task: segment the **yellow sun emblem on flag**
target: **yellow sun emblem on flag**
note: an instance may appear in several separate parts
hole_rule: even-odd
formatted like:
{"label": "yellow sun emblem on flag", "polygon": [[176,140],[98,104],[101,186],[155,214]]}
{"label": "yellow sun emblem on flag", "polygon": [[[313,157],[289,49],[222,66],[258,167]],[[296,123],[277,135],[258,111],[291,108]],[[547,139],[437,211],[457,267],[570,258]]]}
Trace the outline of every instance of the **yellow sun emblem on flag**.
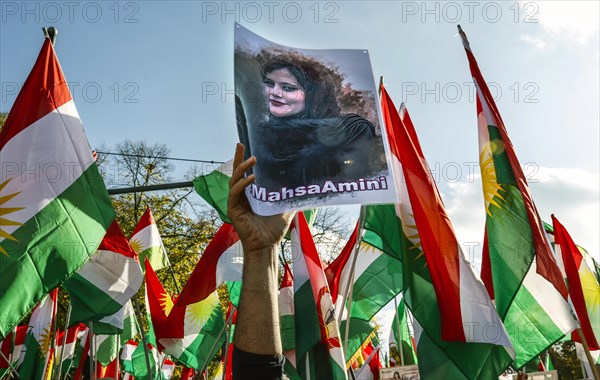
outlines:
{"label": "yellow sun emblem on flag", "polygon": [[482,182],[485,204],[487,214],[491,217],[491,214],[489,208],[490,204],[500,208],[500,206],[494,198],[504,199],[500,194],[501,187],[498,183],[493,158],[491,144],[487,143],[483,148],[480,154],[480,162],[482,178]]}
{"label": "yellow sun emblem on flag", "polygon": [[165,312],[165,315],[169,315],[174,305],[172,299],[166,292],[160,295],[159,296],[159,301],[161,309]]}
{"label": "yellow sun emblem on flag", "polygon": [[[414,218],[414,214],[408,213],[406,209],[402,214],[401,220],[402,224],[402,229],[406,237],[412,244],[408,249],[418,249],[419,253],[415,256],[413,260],[416,261],[420,259],[424,256],[424,253],[417,226]],[[424,269],[427,265],[426,260],[423,267]]]}
{"label": "yellow sun emblem on flag", "polygon": [[40,346],[40,354],[41,358],[45,358],[48,354],[51,348],[52,340],[50,328],[50,326],[48,326],[44,328],[44,329],[40,334],[39,344]]}
{"label": "yellow sun emblem on flag", "polygon": [[139,240],[134,238],[129,243],[130,247],[138,254],[139,254],[142,248],[141,243]]}
{"label": "yellow sun emblem on flag", "polygon": [[[17,241],[14,237],[7,232],[1,228],[3,226],[21,226],[21,223],[4,218],[4,216],[23,209],[25,208],[21,207],[3,207],[4,204],[19,194],[20,192],[15,193],[6,195],[0,195],[0,235],[1,238]],[[0,192],[5,188],[8,183],[12,178],[12,177],[0,184]],[[0,246],[0,253],[9,256],[5,249]]]}
{"label": "yellow sun emblem on flag", "polygon": [[218,297],[214,293],[208,297],[204,300],[193,304],[188,305],[186,311],[186,319],[192,322],[196,326],[205,324],[213,313],[218,302]]}

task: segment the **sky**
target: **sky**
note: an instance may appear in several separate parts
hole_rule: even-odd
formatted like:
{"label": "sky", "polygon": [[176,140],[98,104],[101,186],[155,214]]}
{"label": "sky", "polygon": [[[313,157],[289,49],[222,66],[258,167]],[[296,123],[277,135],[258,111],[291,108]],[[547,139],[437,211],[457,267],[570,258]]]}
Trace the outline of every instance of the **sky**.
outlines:
{"label": "sky", "polygon": [[[457,23],[466,31],[474,54],[495,98],[542,218],[548,222],[553,212],[577,241],[595,257],[600,258],[599,153],[599,78],[600,72],[599,3],[595,1],[426,1],[258,1],[254,2],[190,1],[1,1],[0,6],[0,112],[8,112],[43,43],[42,26],[55,26],[59,31],[56,50],[92,148],[111,147],[126,139],[167,144],[173,157],[220,161],[231,159],[237,138],[234,109],[233,31],[235,22],[274,42],[288,46],[311,49],[368,49],[376,84],[383,75],[387,89],[397,105],[405,101],[466,257],[478,268],[485,215],[478,163],[477,129],[474,90],[464,50],[457,34]],[[181,181],[191,164],[176,161],[173,182]],[[199,172],[213,171],[215,164],[199,165]],[[357,216],[356,207],[345,207],[344,212]]]}

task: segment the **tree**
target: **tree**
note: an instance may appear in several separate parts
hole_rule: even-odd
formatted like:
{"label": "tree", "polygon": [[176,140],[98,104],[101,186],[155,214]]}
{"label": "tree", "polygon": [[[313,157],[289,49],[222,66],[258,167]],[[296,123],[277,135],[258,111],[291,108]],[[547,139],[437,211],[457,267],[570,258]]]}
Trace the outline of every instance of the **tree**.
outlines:
{"label": "tree", "polygon": [[550,349],[548,350],[555,369],[558,370],[559,378],[564,379],[580,379],[583,377],[580,362],[577,356],[574,342],[570,341],[564,341],[556,344]]}
{"label": "tree", "polygon": [[[167,268],[156,273],[167,289],[172,294],[177,292],[177,288],[181,289],[198,260],[200,254],[212,238],[219,224],[217,215],[200,206],[198,197],[193,194],[194,189],[176,189],[157,192],[135,192],[112,196],[118,221],[126,236],[130,236],[147,206],[151,208],[174,271],[177,287],[173,281],[173,277]],[[143,141],[132,141],[126,140],[115,147],[115,155],[104,155],[100,153],[98,157],[101,172],[109,188],[118,187],[135,187],[167,183],[172,180],[173,165],[167,159],[170,150],[163,144],[148,144]]]}
{"label": "tree", "polygon": [[6,121],[8,115],[9,114],[0,112],[0,130],[1,130],[3,126]]}

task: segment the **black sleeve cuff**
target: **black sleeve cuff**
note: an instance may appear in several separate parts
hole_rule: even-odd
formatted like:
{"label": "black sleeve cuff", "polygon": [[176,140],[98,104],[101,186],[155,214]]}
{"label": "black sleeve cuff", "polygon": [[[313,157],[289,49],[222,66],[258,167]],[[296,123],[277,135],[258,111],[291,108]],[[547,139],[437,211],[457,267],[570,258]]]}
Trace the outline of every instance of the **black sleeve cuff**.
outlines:
{"label": "black sleeve cuff", "polygon": [[252,380],[256,379],[265,380],[280,380],[283,376],[283,368],[285,361],[285,356],[281,355],[265,355],[250,353],[241,350],[234,346],[232,356],[232,374],[234,380],[243,380],[247,379]]}

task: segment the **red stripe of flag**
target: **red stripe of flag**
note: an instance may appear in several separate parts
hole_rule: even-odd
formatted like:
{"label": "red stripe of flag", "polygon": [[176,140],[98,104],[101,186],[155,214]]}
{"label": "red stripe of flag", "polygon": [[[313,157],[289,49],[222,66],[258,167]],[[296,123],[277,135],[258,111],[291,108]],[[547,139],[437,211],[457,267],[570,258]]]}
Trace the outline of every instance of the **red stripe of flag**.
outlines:
{"label": "red stripe of flag", "polygon": [[187,305],[201,301],[207,297],[216,290],[216,271],[217,265],[222,254],[229,248],[239,241],[239,237],[232,224],[224,223],[215,235],[205,250],[183,289],[181,294],[177,301],[178,305]]}
{"label": "red stripe of flag", "polygon": [[333,262],[330,263],[325,270],[325,273],[330,290],[333,303],[335,304],[337,300],[341,278],[342,273],[347,264],[350,257],[355,249],[357,236],[358,236],[358,223],[357,223],[354,230],[342,251]]}
{"label": "red stripe of flag", "polygon": [[72,100],[66,81],[63,75],[49,38],[46,39],[35,64],[14,103],[0,134],[0,151],[8,141],[32,124],[54,110]]}
{"label": "red stripe of flag", "polygon": [[[161,283],[147,258],[145,259],[147,295],[149,309],[151,316],[154,331],[159,351],[163,351],[164,347],[160,342],[160,339],[166,337],[164,329],[166,328],[167,314],[163,306],[170,297]],[[183,324],[180,328],[183,329]]]}
{"label": "red stripe of flag", "polygon": [[[552,215],[555,245],[559,245],[568,282],[568,290],[585,338],[590,350],[597,350],[600,348],[593,331],[585,301],[584,293],[579,274],[579,268],[584,258],[575,243],[563,225]],[[583,342],[576,329],[572,334],[572,341]]]}
{"label": "red stripe of flag", "polygon": [[122,231],[120,226],[115,219],[109,227],[104,238],[100,244],[97,250],[103,250],[121,254],[127,257],[134,258],[139,261],[138,256],[135,252],[131,247],[127,239]]}
{"label": "red stripe of flag", "polygon": [[568,296],[568,292],[561,273],[555,261],[549,245],[545,237],[544,228],[530,193],[527,182],[504,124],[494,100],[479,68],[476,60],[470,49],[466,35],[459,26],[459,32],[464,42],[471,73],[483,97],[481,100],[487,104],[494,118],[515,178],[523,199],[534,242],[537,269],[537,273],[547,279],[566,300]]}
{"label": "red stripe of flag", "polygon": [[449,341],[465,341],[460,302],[460,293],[459,246],[441,198],[435,184],[430,176],[426,165],[416,139],[416,133],[412,124],[408,124],[410,119],[406,118],[406,124],[400,117],[382,84],[381,89],[382,111],[392,153],[398,158],[401,163],[411,205],[418,231],[440,310],[442,326],[442,339]]}

